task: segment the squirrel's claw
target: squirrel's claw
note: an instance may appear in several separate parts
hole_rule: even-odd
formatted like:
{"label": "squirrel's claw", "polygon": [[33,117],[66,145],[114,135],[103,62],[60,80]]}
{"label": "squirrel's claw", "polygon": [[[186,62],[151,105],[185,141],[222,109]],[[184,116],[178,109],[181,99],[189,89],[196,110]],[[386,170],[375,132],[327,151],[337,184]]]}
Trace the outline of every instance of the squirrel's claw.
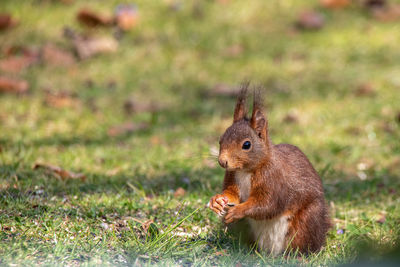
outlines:
{"label": "squirrel's claw", "polygon": [[227,209],[226,214],[224,220],[225,224],[233,223],[234,222],[242,218],[244,218],[243,217],[239,211],[238,207],[236,206],[235,206]]}
{"label": "squirrel's claw", "polygon": [[224,208],[226,205],[227,200],[226,200],[224,196],[219,195],[215,195],[217,196],[212,197],[208,205],[210,209],[220,216],[223,216],[225,213]]}

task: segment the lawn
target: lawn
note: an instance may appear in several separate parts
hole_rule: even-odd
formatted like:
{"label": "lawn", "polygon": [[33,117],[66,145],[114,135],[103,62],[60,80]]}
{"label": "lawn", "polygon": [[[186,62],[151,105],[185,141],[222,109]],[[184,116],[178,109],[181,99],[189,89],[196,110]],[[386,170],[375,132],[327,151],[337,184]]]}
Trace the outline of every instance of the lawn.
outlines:
{"label": "lawn", "polygon": [[[44,0],[1,0],[0,12],[10,13],[19,22],[15,27],[0,32],[0,60],[7,60],[9,47],[23,47],[38,51],[47,44],[72,52],[72,43],[62,35],[66,27],[76,32],[109,38],[118,37],[118,48],[114,52],[101,54],[69,64],[39,62],[15,72],[0,71],[0,75],[28,81],[29,91],[22,94],[0,93],[0,265],[138,265],[204,266],[289,265],[335,265],[361,261],[386,260],[400,244],[400,78],[399,21],[382,22],[359,4],[336,10],[322,8],[318,1],[298,0],[250,1],[151,1],[137,0],[138,24],[123,34],[114,27],[88,28],[76,21],[76,13],[84,6],[107,15],[122,1]],[[244,79],[263,86],[272,142],[295,144],[303,150],[321,176],[332,219],[326,245],[319,253],[301,257],[293,253],[275,257],[244,246],[237,237],[226,233],[217,216],[205,207],[210,198],[221,191],[224,171],[217,163],[218,139],[232,120],[235,98],[218,90],[234,90]],[[293,24],[303,10],[314,10],[322,14],[326,22],[320,30],[300,30]],[[46,167],[34,168],[37,164],[58,166],[64,170],[85,175],[81,180]],[[132,103],[148,103],[142,108],[131,108]]]}

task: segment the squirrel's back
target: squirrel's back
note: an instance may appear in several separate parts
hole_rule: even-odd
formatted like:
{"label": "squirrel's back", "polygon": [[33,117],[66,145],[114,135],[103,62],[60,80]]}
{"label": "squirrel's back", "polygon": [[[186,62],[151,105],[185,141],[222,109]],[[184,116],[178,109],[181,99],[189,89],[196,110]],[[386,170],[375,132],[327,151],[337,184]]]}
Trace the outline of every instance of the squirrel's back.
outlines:
{"label": "squirrel's back", "polygon": [[[289,144],[280,144],[276,145],[273,145],[273,153],[275,162],[281,170],[284,179],[289,183],[293,183],[297,186],[301,186],[299,189],[311,192],[319,197],[323,197],[323,191],[322,182],[317,172],[305,154],[296,146]],[[305,186],[307,188],[302,188]]]}

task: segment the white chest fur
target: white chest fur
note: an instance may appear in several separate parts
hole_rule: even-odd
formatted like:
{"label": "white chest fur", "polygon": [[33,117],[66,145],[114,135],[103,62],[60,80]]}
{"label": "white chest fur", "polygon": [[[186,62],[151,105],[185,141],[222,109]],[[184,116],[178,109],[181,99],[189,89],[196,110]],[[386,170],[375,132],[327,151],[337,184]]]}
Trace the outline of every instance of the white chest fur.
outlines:
{"label": "white chest fur", "polygon": [[269,220],[260,220],[248,219],[249,224],[250,224],[254,239],[257,243],[259,248],[270,251],[274,256],[284,251],[287,245],[286,236],[288,229],[288,216],[282,215]]}
{"label": "white chest fur", "polygon": [[[250,225],[254,240],[257,242],[259,248],[270,251],[274,255],[278,254],[283,251],[286,247],[286,235],[288,231],[288,216],[282,215],[269,220],[256,220],[248,218],[248,221]],[[235,181],[239,188],[240,194],[240,201],[243,202],[249,198],[251,189],[251,173],[240,171],[235,172]]]}
{"label": "white chest fur", "polygon": [[236,171],[235,176],[235,181],[239,188],[241,202],[243,202],[247,200],[250,195],[251,187],[251,173],[246,172],[242,171]]}

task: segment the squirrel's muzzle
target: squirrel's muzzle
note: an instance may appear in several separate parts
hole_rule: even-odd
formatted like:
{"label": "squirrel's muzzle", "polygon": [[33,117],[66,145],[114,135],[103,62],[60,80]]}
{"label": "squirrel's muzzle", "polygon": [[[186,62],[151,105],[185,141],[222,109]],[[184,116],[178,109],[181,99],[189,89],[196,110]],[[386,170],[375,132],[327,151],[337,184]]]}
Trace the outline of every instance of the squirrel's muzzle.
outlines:
{"label": "squirrel's muzzle", "polygon": [[219,156],[218,161],[221,167],[226,168],[228,167],[228,162],[225,157],[223,157]]}

